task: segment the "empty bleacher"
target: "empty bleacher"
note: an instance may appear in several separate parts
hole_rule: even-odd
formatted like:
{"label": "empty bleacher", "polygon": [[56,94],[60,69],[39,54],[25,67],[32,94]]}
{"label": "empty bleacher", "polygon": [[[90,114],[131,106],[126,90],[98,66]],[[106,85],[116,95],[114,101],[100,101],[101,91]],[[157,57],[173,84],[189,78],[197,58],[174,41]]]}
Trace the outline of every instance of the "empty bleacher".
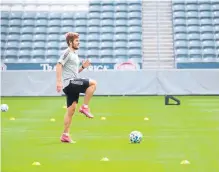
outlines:
{"label": "empty bleacher", "polygon": [[79,54],[81,58],[89,58],[94,62],[110,62],[110,63],[127,61],[128,59],[141,64],[142,58],[142,37],[141,4],[141,0],[136,0],[134,1],[90,1],[89,7],[89,11],[78,12],[44,11],[1,11],[1,57],[4,62],[43,62],[45,61],[56,62],[63,50],[67,45],[64,38],[65,33],[71,31],[78,32],[80,35],[80,45]]}
{"label": "empty bleacher", "polygon": [[[212,62],[219,61],[219,1],[215,0],[209,0],[201,1],[191,0],[183,1],[175,0],[172,2],[173,20],[173,27],[174,41],[175,57],[178,62]],[[204,64],[199,67],[203,68]]]}

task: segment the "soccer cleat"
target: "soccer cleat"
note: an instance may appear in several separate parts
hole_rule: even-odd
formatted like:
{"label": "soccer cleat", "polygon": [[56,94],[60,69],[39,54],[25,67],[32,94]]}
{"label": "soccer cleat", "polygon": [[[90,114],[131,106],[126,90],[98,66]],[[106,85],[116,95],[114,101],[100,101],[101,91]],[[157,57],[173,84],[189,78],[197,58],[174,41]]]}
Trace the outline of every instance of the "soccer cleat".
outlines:
{"label": "soccer cleat", "polygon": [[74,141],[70,138],[71,137],[64,134],[62,134],[61,139],[60,137],[61,142],[68,143],[75,143],[75,141]]}
{"label": "soccer cleat", "polygon": [[82,113],[89,118],[93,118],[94,116],[90,113],[89,108],[85,108],[84,106],[81,106],[79,110],[80,113]]}

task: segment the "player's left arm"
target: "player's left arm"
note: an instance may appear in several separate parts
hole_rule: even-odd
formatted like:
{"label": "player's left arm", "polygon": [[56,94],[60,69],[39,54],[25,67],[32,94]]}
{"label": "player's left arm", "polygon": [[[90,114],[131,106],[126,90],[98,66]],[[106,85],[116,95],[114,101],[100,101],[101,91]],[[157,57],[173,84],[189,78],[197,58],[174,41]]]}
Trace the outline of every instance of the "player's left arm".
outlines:
{"label": "player's left arm", "polygon": [[82,65],[79,69],[79,73],[83,71],[85,68],[89,67],[91,63],[90,62],[89,60],[86,60],[82,62]]}

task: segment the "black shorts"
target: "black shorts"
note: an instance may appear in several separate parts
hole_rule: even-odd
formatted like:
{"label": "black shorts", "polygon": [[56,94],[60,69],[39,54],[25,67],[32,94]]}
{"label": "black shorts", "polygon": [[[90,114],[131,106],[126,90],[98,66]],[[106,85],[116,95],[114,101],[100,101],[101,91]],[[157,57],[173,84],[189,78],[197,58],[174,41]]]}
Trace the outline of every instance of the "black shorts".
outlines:
{"label": "black shorts", "polygon": [[89,87],[89,79],[85,79],[77,78],[75,79],[70,81],[69,85],[63,89],[63,91],[66,95],[67,103],[67,107],[71,106],[73,102],[77,102],[78,104],[78,101],[80,93],[85,93],[87,88]]}

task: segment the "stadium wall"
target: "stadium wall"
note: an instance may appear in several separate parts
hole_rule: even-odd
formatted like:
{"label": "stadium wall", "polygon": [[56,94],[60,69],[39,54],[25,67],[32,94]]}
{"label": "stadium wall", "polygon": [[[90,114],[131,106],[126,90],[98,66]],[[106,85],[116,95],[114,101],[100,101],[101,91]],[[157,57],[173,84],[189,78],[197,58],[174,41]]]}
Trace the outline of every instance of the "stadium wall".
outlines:
{"label": "stadium wall", "polygon": [[[164,95],[168,94],[175,95],[212,95],[219,94],[219,70],[212,69],[208,70],[179,70],[175,69],[173,70],[148,70],[126,71],[118,71],[114,70],[102,71],[85,71],[80,74],[80,77],[96,79],[98,83],[97,89],[95,95]],[[55,71],[12,71],[2,71],[1,76],[1,96],[61,96],[56,91],[56,76]]]}

